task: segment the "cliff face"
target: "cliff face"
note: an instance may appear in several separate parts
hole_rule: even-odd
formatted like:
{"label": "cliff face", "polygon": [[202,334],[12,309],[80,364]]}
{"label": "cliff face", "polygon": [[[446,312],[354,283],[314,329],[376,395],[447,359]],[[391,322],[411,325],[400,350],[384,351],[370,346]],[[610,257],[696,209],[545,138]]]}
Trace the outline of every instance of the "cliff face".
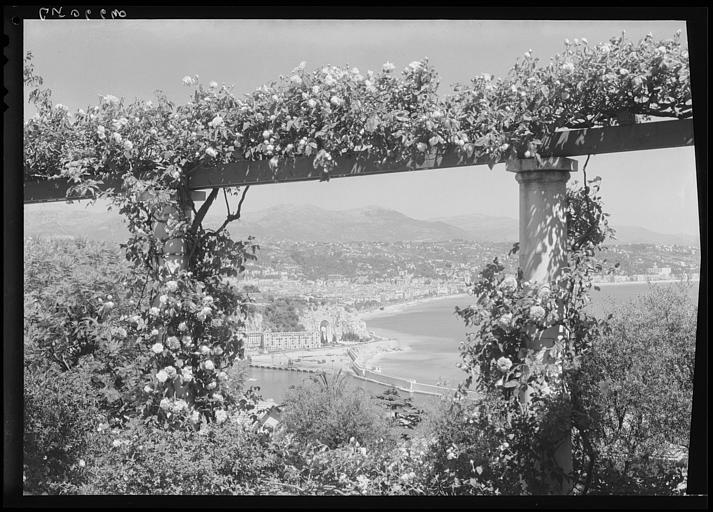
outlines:
{"label": "cliff face", "polygon": [[307,331],[316,331],[324,334],[330,343],[335,335],[337,340],[342,340],[342,336],[357,336],[362,339],[368,338],[369,334],[365,322],[361,319],[357,313],[346,311],[342,306],[322,306],[315,310],[306,310],[301,316],[300,321]]}
{"label": "cliff face", "polygon": [[261,313],[256,313],[249,315],[246,319],[246,324],[245,329],[249,332],[262,332],[263,328],[263,317]]}

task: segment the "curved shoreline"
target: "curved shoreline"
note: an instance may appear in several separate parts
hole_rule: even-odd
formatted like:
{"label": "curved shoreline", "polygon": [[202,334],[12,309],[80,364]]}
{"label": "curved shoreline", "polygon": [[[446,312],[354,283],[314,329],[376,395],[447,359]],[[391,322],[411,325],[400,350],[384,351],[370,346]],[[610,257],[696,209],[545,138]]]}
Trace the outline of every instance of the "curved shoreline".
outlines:
{"label": "curved shoreline", "polygon": [[410,301],[391,304],[382,307],[384,309],[377,309],[363,312],[359,314],[360,318],[365,321],[375,318],[379,318],[385,316],[390,316],[401,312],[406,308],[422,304],[461,297],[465,298],[471,295],[466,293],[464,294],[457,294],[443,295],[432,297],[426,297],[417,299]]}

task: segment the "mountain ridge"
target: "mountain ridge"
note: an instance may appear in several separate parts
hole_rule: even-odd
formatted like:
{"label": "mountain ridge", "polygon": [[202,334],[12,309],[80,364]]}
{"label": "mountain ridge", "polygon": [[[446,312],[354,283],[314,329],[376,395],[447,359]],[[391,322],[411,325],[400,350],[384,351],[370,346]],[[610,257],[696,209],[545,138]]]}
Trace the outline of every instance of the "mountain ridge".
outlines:
{"label": "mountain ridge", "polygon": [[[260,241],[290,240],[297,241],[370,241],[377,242],[401,240],[440,241],[458,239],[486,242],[515,242],[518,238],[517,220],[509,217],[488,215],[480,213],[423,219],[415,219],[393,209],[373,205],[343,210],[330,210],[311,205],[282,204],[259,210],[243,212],[242,218],[228,226],[232,235],[242,237],[253,235]],[[124,242],[129,233],[120,215],[115,211],[105,211],[98,206],[84,208],[62,203],[49,204],[33,205],[24,209],[24,236],[39,236],[61,238],[83,237],[118,243]],[[698,236],[660,233],[638,226],[615,226],[617,240],[611,241],[613,245],[631,243],[655,243],[685,245],[698,245]],[[207,225],[215,227],[223,221],[219,214],[210,212],[206,219]]]}

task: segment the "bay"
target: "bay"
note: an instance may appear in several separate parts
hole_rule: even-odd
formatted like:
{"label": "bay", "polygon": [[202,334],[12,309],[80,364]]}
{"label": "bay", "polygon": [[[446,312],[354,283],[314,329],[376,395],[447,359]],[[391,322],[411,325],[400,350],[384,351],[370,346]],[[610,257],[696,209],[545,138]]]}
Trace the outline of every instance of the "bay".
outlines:
{"label": "bay", "polygon": [[[465,374],[456,366],[460,359],[458,349],[459,343],[466,339],[466,330],[463,322],[454,312],[456,306],[466,307],[473,298],[467,295],[449,297],[407,306],[397,313],[387,316],[380,316],[367,320],[367,327],[378,335],[400,340],[405,351],[397,353],[386,353],[371,360],[369,364],[378,366],[384,374],[413,379],[428,384],[435,384],[440,381],[450,386],[455,386],[465,378]],[[598,316],[647,292],[649,286],[671,286],[677,283],[663,282],[650,284],[643,282],[635,283],[602,284],[599,291],[592,290],[592,302],[588,307],[590,314]],[[687,291],[694,300],[698,297],[698,282],[693,282]]]}
{"label": "bay", "polygon": [[[403,351],[382,354],[369,361],[369,366],[379,366],[383,374],[412,379],[427,384],[445,384],[453,388],[464,379],[465,373],[456,366],[460,360],[458,346],[466,338],[466,330],[462,320],[454,312],[456,306],[466,307],[473,298],[467,295],[440,298],[404,306],[392,314],[383,314],[366,320],[367,328],[380,336],[399,340]],[[649,286],[669,286],[677,284],[668,282],[652,283],[632,283],[602,284],[599,291],[592,291],[592,303],[588,307],[592,315],[600,315],[647,292]],[[281,400],[290,386],[299,384],[310,376],[292,372],[250,368],[248,385],[260,385],[263,396]],[[351,379],[360,387],[373,394],[383,392],[387,387],[356,379]],[[698,295],[698,282],[693,282],[686,292],[696,302]]]}

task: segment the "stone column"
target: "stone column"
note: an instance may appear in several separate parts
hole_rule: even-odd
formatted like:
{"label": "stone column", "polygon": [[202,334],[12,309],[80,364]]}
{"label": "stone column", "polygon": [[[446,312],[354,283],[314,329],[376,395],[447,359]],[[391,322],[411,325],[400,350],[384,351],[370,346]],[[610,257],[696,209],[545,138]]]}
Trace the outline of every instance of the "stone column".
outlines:
{"label": "stone column", "polygon": [[[163,265],[168,262],[172,262],[176,264],[176,270],[181,269],[185,269],[188,264],[186,250],[186,240],[182,237],[175,237],[171,236],[170,231],[169,220],[178,221],[181,219],[181,213],[177,202],[165,204],[158,216],[154,229],[154,233],[159,240],[163,242],[164,257],[158,264]],[[189,200],[185,203],[183,215],[189,223],[192,218],[192,207],[193,201],[205,200],[206,194],[201,191],[192,191],[188,193]]]}
{"label": "stone column", "polygon": [[[523,272],[524,279],[534,283],[547,284],[557,278],[566,262],[567,240],[566,211],[566,184],[571,172],[577,171],[577,160],[559,157],[544,159],[540,162],[534,159],[511,160],[507,162],[507,170],[516,173],[516,179],[519,184],[519,265]],[[572,463],[570,429],[569,425],[563,425],[562,430],[564,434],[561,442],[555,450],[554,457],[559,467],[566,473],[572,472]],[[539,334],[530,348],[537,350],[543,347],[551,346],[558,337],[566,335],[561,328],[553,327]],[[568,494],[573,483],[566,478],[560,487],[558,482],[552,484],[560,494]],[[530,400],[529,394],[521,396],[522,404],[527,405]]]}
{"label": "stone column", "polygon": [[565,158],[543,159],[541,164],[534,159],[512,160],[507,162],[507,170],[516,173],[516,179],[519,184],[519,264],[527,281],[544,283],[557,277],[566,260],[566,183],[571,173],[577,171],[577,161]]}
{"label": "stone column", "polygon": [[[179,222],[182,217],[178,201],[173,197],[173,202],[164,204],[156,218],[154,226],[154,234],[163,245],[163,257],[158,260],[159,267],[171,262],[175,264],[169,268],[171,273],[187,268],[188,264],[187,245],[184,237],[171,235],[171,222]],[[188,384],[170,384],[168,390],[177,398],[183,399],[192,405],[195,398],[193,388]],[[193,200],[205,200],[205,192],[185,191],[183,193],[187,194],[189,199],[184,204],[183,218],[188,222],[192,221],[193,208]],[[154,305],[158,305],[158,296]],[[164,328],[159,329],[165,334]]]}

